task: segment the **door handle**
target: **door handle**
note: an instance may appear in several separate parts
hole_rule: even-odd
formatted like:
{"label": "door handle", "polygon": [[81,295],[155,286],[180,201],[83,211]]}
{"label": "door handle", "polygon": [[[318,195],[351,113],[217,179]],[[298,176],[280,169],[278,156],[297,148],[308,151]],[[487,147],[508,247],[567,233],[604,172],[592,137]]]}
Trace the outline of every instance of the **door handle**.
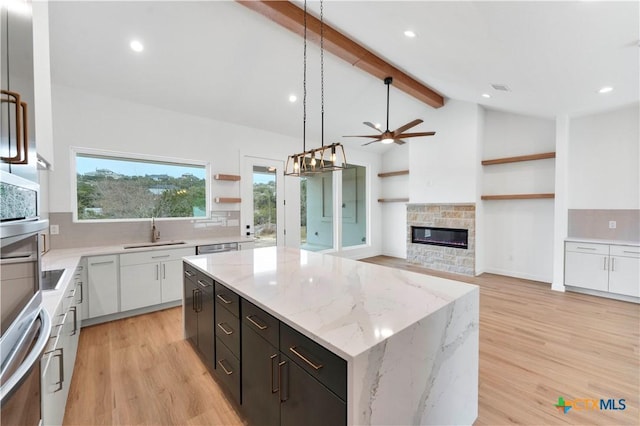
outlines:
{"label": "door handle", "polygon": [[195,293],[196,289],[192,289],[192,309],[194,312],[198,312],[196,311],[195,300]]}
{"label": "door handle", "polygon": [[159,264],[157,264],[155,265],[156,273],[156,281],[159,280]]}
{"label": "door handle", "polygon": [[78,303],[82,304],[84,300],[83,293],[83,283],[81,280],[78,284],[78,285],[80,289],[80,301]]}
{"label": "door handle", "polygon": [[[278,363],[279,385],[279,394],[280,402],[286,402],[288,399],[288,371],[286,371],[287,363],[286,361],[282,361]],[[285,374],[282,372],[285,371]]]}
{"label": "door handle", "polygon": [[162,278],[165,279],[166,279],[166,264],[163,263],[162,266]]}
{"label": "door handle", "polygon": [[2,103],[8,103],[15,104],[15,118],[16,150],[16,156],[1,157],[2,160],[11,164],[28,164],[28,128],[27,103],[21,100],[21,97],[19,93],[6,90],[1,90],[0,93],[7,96],[9,99],[2,99]]}
{"label": "door handle", "polygon": [[280,387],[279,386],[274,388],[274,379],[277,373],[274,371],[278,369],[278,354],[274,354],[270,356],[271,364],[270,368],[271,372],[271,393],[273,394],[279,392]]}
{"label": "door handle", "polygon": [[611,271],[614,272],[615,270],[615,259],[613,256],[611,259]]}

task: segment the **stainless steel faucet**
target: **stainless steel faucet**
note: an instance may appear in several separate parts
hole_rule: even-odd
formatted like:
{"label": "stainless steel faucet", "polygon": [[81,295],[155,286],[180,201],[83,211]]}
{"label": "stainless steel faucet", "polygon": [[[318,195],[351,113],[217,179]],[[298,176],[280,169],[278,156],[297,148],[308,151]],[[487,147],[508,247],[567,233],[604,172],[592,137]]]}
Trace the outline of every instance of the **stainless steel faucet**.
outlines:
{"label": "stainless steel faucet", "polygon": [[156,227],[155,223],[155,219],[156,218],[152,217],[152,224],[151,237],[151,241],[154,243],[160,240],[160,232]]}

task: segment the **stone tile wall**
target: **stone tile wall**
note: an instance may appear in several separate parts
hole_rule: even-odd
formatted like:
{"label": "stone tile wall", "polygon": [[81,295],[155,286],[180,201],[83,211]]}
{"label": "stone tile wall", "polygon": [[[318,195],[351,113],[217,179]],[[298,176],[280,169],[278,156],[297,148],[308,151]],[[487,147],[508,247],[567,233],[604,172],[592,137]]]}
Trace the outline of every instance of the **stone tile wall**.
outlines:
{"label": "stone tile wall", "polygon": [[[475,272],[475,204],[408,204],[407,209],[407,260],[412,263],[432,269],[473,276]],[[411,242],[411,226],[423,226],[468,229],[468,249],[464,249],[421,244],[415,244]]]}

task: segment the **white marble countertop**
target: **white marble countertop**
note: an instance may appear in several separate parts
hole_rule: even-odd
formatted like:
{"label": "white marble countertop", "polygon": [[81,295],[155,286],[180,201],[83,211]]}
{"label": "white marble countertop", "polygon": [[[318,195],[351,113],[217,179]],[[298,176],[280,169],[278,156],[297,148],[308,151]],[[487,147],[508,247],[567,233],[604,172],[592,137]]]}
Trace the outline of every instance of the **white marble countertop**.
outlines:
{"label": "white marble countertop", "polygon": [[621,240],[612,240],[596,239],[573,237],[568,237],[564,239],[567,242],[575,242],[588,243],[614,245],[618,245],[631,246],[640,247],[640,242],[627,241]]}
{"label": "white marble countertop", "polygon": [[271,247],[252,250],[186,257],[186,261],[282,321],[349,361],[397,333],[427,317],[471,292],[477,290],[476,286],[455,281],[303,250]]}
{"label": "white marble countertop", "polygon": [[[67,249],[53,249],[47,252],[41,259],[41,269],[44,271],[58,269],[66,269],[62,276],[61,276],[57,290],[48,290],[43,292],[43,305],[49,314],[53,316],[73,277],[76,269],[82,257],[87,256],[93,256],[163,250],[193,247],[203,245],[236,242],[242,243],[255,241],[254,239],[241,236],[235,237],[216,237],[212,238],[180,240],[186,244],[157,246],[149,247],[125,249],[125,246],[133,245],[136,243],[129,243],[117,245],[84,247],[71,248]],[[145,244],[144,241],[139,244]]]}

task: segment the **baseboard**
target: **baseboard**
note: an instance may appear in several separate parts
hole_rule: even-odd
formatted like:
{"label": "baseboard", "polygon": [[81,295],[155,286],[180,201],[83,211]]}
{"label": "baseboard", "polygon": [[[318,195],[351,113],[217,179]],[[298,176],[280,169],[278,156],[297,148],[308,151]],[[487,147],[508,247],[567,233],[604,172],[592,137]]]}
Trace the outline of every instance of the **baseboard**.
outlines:
{"label": "baseboard", "polygon": [[623,301],[633,303],[640,304],[640,298],[638,297],[623,295],[614,293],[604,292],[596,290],[589,289],[569,286],[565,286],[566,290],[568,291],[585,294],[601,297]]}
{"label": "baseboard", "polygon": [[506,276],[523,279],[534,281],[542,282],[550,285],[551,281],[547,278],[541,276],[525,273],[518,272],[509,270],[505,270],[496,268],[485,268],[483,273],[488,273]]}
{"label": "baseboard", "polygon": [[82,320],[81,327],[91,326],[107,322],[126,318],[162,310],[183,305],[181,300],[174,301],[165,303],[132,310],[92,318],[84,319]]}

